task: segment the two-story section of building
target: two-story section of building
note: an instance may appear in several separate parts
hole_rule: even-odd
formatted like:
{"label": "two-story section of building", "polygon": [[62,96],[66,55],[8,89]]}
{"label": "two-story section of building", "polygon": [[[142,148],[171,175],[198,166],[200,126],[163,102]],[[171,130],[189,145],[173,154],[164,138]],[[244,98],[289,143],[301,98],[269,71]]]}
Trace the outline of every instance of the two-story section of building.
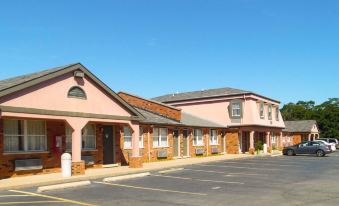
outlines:
{"label": "two-story section of building", "polygon": [[154,98],[154,100],[162,102],[181,109],[182,111],[222,125],[227,128],[226,133],[237,134],[225,136],[230,139],[225,141],[234,144],[238,144],[238,151],[243,153],[248,152],[253,154],[257,145],[268,144],[268,151],[274,149],[278,149],[282,147],[282,130],[285,126],[281,115],[279,109],[280,102],[276,100],[257,94],[253,92],[230,88],[221,88],[215,89],[171,94]]}

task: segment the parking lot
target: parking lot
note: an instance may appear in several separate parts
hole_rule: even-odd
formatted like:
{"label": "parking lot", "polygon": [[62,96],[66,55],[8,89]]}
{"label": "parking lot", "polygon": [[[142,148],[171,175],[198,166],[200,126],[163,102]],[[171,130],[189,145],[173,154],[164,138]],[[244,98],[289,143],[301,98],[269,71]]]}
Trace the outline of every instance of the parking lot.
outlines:
{"label": "parking lot", "polygon": [[162,174],[157,171],[151,172],[151,176],[114,182],[105,182],[101,179],[93,181],[91,185],[72,189],[40,193],[36,193],[36,188],[30,188],[19,190],[13,190],[0,193],[0,205],[101,205],[143,205],[147,206],[154,205],[258,205],[338,205],[339,197],[339,155],[335,153],[321,159],[313,156],[296,156],[288,157],[284,156],[255,158],[214,162],[184,167],[183,169]]}

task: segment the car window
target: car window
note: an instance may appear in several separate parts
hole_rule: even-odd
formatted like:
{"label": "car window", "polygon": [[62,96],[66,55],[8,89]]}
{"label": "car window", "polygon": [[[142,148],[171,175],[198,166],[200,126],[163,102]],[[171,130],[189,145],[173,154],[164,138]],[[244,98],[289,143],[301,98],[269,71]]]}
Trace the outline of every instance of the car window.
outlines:
{"label": "car window", "polygon": [[310,142],[310,145],[313,146],[321,146],[319,145],[323,143],[318,142]]}
{"label": "car window", "polygon": [[328,141],[331,143],[336,143],[336,141],[331,139]]}
{"label": "car window", "polygon": [[308,146],[308,142],[303,142],[305,143],[301,143],[300,142],[299,147],[304,147]]}

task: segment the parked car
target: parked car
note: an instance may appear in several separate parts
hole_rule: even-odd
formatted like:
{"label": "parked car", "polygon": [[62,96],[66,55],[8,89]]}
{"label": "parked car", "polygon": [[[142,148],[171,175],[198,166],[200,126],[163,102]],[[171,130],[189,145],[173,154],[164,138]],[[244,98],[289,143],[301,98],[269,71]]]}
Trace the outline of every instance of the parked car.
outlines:
{"label": "parked car", "polygon": [[287,147],[286,146],[283,150],[283,154],[286,155],[293,156],[299,154],[314,154],[319,157],[322,157],[326,155],[327,154],[331,153],[331,149],[327,146],[324,144],[320,142],[310,141],[306,141],[308,142],[302,142],[302,143]]}
{"label": "parked car", "polygon": [[339,149],[339,140],[335,138],[320,138],[316,140],[323,140],[329,143],[334,143],[335,144],[337,149]]}
{"label": "parked car", "polygon": [[320,142],[326,145],[330,148],[332,152],[336,151],[336,144],[334,143],[329,143],[323,140],[320,140],[318,139],[313,141],[318,142]]}

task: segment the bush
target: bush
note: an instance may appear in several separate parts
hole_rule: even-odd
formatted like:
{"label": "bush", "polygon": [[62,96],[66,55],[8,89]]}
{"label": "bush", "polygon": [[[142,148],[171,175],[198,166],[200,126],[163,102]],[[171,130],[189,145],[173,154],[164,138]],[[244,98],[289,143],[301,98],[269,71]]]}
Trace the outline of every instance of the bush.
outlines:
{"label": "bush", "polygon": [[255,150],[258,151],[263,150],[263,142],[259,141],[255,144]]}

